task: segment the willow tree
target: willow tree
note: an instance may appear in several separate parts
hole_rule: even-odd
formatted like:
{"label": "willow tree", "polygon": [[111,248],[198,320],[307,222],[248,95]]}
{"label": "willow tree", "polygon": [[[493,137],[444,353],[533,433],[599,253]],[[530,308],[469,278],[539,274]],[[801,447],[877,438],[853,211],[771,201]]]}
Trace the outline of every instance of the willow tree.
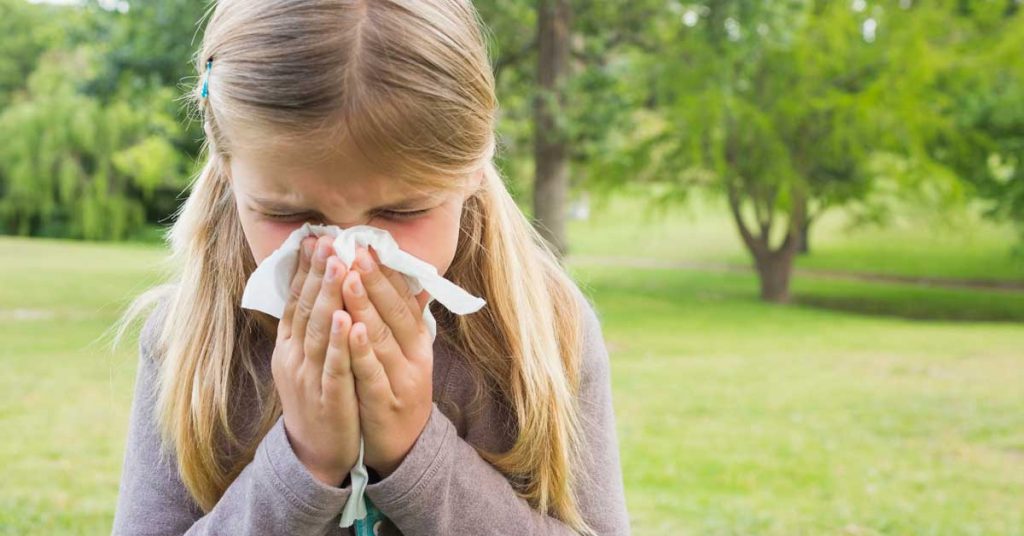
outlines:
{"label": "willow tree", "polygon": [[145,220],[144,203],[160,184],[175,180],[182,175],[182,158],[168,140],[178,136],[179,125],[167,110],[174,96],[170,89],[148,93],[146,101],[113,100],[108,106],[78,91],[95,67],[95,57],[88,49],[80,48],[70,52],[56,51],[47,54],[30,77],[26,87],[0,115],[0,172],[2,191],[0,198],[0,224],[9,234],[59,236],[92,239],[122,239]]}

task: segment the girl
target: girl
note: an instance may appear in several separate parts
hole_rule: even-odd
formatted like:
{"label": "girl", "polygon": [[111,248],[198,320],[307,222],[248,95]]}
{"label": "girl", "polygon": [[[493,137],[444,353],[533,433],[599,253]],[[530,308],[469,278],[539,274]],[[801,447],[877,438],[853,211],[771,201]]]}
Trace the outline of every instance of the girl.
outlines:
{"label": "girl", "polygon": [[[608,357],[595,311],[511,199],[494,164],[496,104],[494,82],[476,12],[469,0],[223,0],[215,4],[197,60],[202,85],[192,95],[204,121],[206,162],[168,235],[174,263],[173,282],[140,295],[119,323],[118,338],[147,304],[156,303],[141,331],[139,365],[113,532],[117,534],[352,534],[356,528],[339,526],[340,513],[352,490],[347,475],[355,462],[362,433],[370,479],[364,494],[382,515],[369,527],[379,535],[518,534],[625,534],[629,532],[611,401]],[[403,249],[435,266],[439,273],[487,302],[479,312],[459,317],[436,306],[437,337],[432,343],[421,317],[428,295],[413,296],[400,275],[376,264],[373,252],[361,247],[350,270],[334,256],[327,238],[307,237],[286,310],[281,320],[238,306],[245,283],[255,267],[306,221],[347,227],[364,223],[388,230]]]}

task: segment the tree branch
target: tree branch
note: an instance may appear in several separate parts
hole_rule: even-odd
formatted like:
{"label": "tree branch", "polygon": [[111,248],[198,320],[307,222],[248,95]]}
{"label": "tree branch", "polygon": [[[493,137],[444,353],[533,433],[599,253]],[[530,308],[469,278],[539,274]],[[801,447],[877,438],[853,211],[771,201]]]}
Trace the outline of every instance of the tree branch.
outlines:
{"label": "tree branch", "polygon": [[740,233],[741,237],[746,245],[756,257],[763,255],[767,250],[760,241],[752,235],[742,215],[741,204],[738,193],[733,183],[728,182],[726,186],[727,190],[727,196],[731,213]]}

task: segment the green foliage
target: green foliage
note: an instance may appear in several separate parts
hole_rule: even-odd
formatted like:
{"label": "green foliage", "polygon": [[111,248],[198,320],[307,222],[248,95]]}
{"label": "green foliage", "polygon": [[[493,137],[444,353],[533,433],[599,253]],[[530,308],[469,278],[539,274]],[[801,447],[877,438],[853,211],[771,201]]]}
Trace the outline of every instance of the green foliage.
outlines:
{"label": "green foliage", "polygon": [[650,86],[652,95],[635,95],[654,102],[654,115],[645,112],[635,117],[642,129],[595,163],[599,176],[614,183],[633,178],[638,163],[645,166],[644,178],[675,186],[667,192],[690,189],[695,184],[723,189],[732,184],[764,219],[771,211],[787,212],[794,188],[805,192],[820,210],[866,194],[871,181],[865,165],[871,152],[883,147],[899,148],[899,140],[885,135],[886,126],[897,122],[887,108],[889,81],[886,77],[885,43],[871,43],[862,38],[860,17],[845,4],[816,6],[808,2],[769,3],[711,2],[676,7],[676,17],[664,17],[654,27],[667,50],[661,55],[634,57],[632,75]]}
{"label": "green foliage", "polygon": [[[857,2],[702,0],[697,2],[638,0],[630,2],[573,2],[572,75],[567,82],[568,99],[557,113],[558,132],[570,140],[573,188],[613,191],[628,183],[653,183],[662,209],[679,203],[696,187],[738,192],[745,216],[774,229],[775,238],[789,227],[794,205],[806,200],[807,216],[815,222],[830,207],[850,207],[862,221],[886,221],[907,199],[946,208],[963,203],[974,195],[988,200],[992,217],[1024,222],[1024,103],[1024,26],[1018,2],[867,0]],[[203,132],[179,103],[182,90],[197,81],[192,58],[212,3],[207,0],[132,3],[125,12],[105,9],[95,0],[73,7],[0,0],[0,109],[4,117],[0,134],[14,141],[0,150],[0,215],[5,232],[116,236],[143,212],[152,220],[168,214],[188,176],[184,164],[197,156]],[[523,0],[485,0],[475,3],[488,32],[501,105],[498,161],[517,200],[528,198],[533,169],[533,104],[543,96],[536,94],[536,3]],[[85,219],[86,214],[120,210],[126,215]],[[82,45],[89,51],[84,64],[56,58],[80,57]],[[65,203],[97,203],[90,210]]]}
{"label": "green foliage", "polygon": [[0,42],[0,110],[8,103],[14,91],[22,86],[26,77],[33,70],[38,57],[46,48],[47,44],[41,32],[32,32],[23,30],[43,23],[42,13],[30,7],[24,0],[0,0],[0,33],[5,36]]}
{"label": "green foliage", "polygon": [[106,106],[77,90],[95,74],[95,50],[80,47],[70,52],[55,51],[44,56],[27,83],[25,94],[0,114],[0,131],[9,142],[0,147],[0,173],[4,178],[4,193],[0,201],[0,223],[8,233],[26,235],[64,236],[91,239],[122,239],[145,220],[144,202],[158,186],[176,181],[182,175],[183,159],[169,141],[180,135],[178,122],[164,114],[159,103],[171,99],[171,91],[166,88],[143,95],[148,100],[115,100]]}
{"label": "green foliage", "polygon": [[826,1],[748,2],[733,0],[709,0],[689,3],[674,2],[648,23],[646,36],[658,46],[622,53],[613,61],[623,83],[615,88],[629,126],[602,139],[591,150],[586,173],[605,191],[616,191],[627,183],[650,182],[662,207],[677,204],[698,186],[725,194],[735,207],[737,226],[755,260],[782,259],[794,246],[794,237],[834,207],[848,207],[860,222],[886,222],[909,201],[943,210],[964,206],[976,191],[997,200],[992,213],[1020,219],[1020,153],[1020,81],[1022,35],[1019,10],[968,2]]}
{"label": "green foliage", "polygon": [[957,55],[940,81],[945,99],[932,107],[941,109],[948,119],[943,128],[934,130],[928,140],[927,148],[935,160],[962,178],[984,199],[989,200],[989,215],[998,219],[1015,222],[1020,229],[1024,247],[1024,54],[1024,13],[1017,9],[987,9],[971,4],[975,9],[969,10],[950,20],[957,37],[947,45]]}

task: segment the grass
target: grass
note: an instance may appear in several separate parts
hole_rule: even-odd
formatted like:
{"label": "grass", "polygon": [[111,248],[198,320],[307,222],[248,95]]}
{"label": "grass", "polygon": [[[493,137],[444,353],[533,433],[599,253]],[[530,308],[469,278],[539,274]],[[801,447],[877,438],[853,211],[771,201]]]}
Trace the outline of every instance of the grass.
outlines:
{"label": "grass", "polygon": [[[804,278],[794,281],[794,305],[772,306],[758,302],[752,274],[712,270],[663,270],[570,264],[572,272],[597,305],[612,360],[614,398],[628,501],[635,534],[967,534],[1024,535],[1024,352],[1024,294],[933,289],[914,286]],[[96,341],[129,297],[156,280],[160,247],[0,238],[0,341],[0,426],[3,430],[0,500],[0,534],[109,534],[115,504],[137,356],[133,342],[113,353]],[[595,255],[625,254],[691,262],[744,262],[731,228],[715,214],[692,221],[686,214],[644,226],[631,220],[628,199],[588,222],[573,222],[574,252]],[[929,247],[908,247],[906,258],[881,269],[885,246],[858,248],[858,241],[886,243],[885,234],[821,235],[805,265],[853,269],[852,259],[873,270],[973,278],[981,275],[1016,280],[1023,275],[1005,253],[1008,234],[996,227],[981,227],[976,236],[990,236],[968,252],[951,239]]]}
{"label": "grass", "polygon": [[95,339],[110,325],[126,300],[156,278],[155,266],[161,252],[158,248],[84,243],[71,241],[0,238],[0,278],[5,284],[0,286],[0,359],[4,372],[0,377],[0,429],[5,430],[0,445],[0,479],[0,535],[109,534],[116,497],[137,355],[133,341],[127,342],[119,352],[112,353]]}
{"label": "grass", "polygon": [[757,301],[750,276],[661,270],[588,269],[575,273],[597,301],[612,354],[616,409],[630,511],[636,534],[1024,534],[1021,494],[1024,487],[1024,327],[1013,323],[957,323],[868,317],[801,306],[768,306]]}

